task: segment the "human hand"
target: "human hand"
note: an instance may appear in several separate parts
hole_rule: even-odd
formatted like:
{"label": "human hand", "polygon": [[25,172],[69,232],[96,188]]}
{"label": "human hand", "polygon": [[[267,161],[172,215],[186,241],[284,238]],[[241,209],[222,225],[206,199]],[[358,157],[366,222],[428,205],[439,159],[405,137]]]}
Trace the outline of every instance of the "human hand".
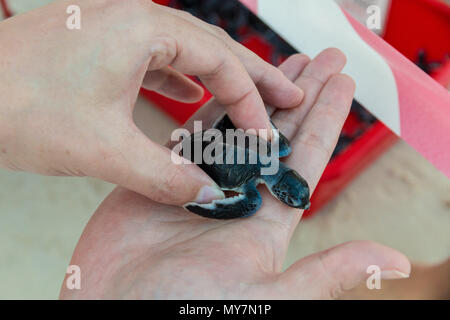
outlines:
{"label": "human hand", "polygon": [[[221,29],[207,24],[183,12],[154,4],[149,0],[111,1],[99,0],[91,1],[57,1],[56,3],[0,23],[0,75],[0,166],[49,175],[93,176],[125,187],[159,202],[181,205],[190,201],[207,202],[224,196],[212,180],[195,165],[174,165],[169,150],[149,140],[135,125],[132,119],[132,111],[141,85],[179,101],[192,102],[202,98],[202,89],[182,73],[197,75],[225,108],[236,124],[243,128],[266,128],[270,126],[260,93],[266,102],[281,108],[294,107],[302,101],[303,93],[278,70],[227,36]],[[66,7],[77,4],[81,9],[81,30],[67,30],[66,25]]]}
{"label": "human hand", "polygon": [[[245,299],[287,299],[336,298],[343,291],[353,288],[368,276],[366,270],[369,265],[378,265],[381,269],[383,278],[397,278],[409,273],[410,267],[408,260],[397,251],[371,242],[351,242],[301,259],[285,271],[281,272],[282,265],[291,236],[301,217],[302,211],[288,207],[277,200],[265,189],[261,190],[264,200],[262,208],[252,217],[232,220],[209,220],[185,211],[181,208],[159,204],[130,191],[118,188],[104,201],[87,226],[75,250],[71,264],[81,267],[81,290],[70,290],[63,284],[60,298],[180,298],[211,299],[222,298]],[[279,68],[292,80],[305,91],[305,99],[298,108],[287,110],[276,110],[272,116],[273,121],[291,142],[293,151],[286,161],[289,166],[300,173],[314,189],[330,157],[342,126],[349,111],[355,84],[347,75],[339,74],[345,63],[345,58],[341,52],[335,49],[327,49],[311,61],[304,55],[293,55]],[[220,115],[221,107],[214,100],[193,118],[206,120],[209,124]]]}

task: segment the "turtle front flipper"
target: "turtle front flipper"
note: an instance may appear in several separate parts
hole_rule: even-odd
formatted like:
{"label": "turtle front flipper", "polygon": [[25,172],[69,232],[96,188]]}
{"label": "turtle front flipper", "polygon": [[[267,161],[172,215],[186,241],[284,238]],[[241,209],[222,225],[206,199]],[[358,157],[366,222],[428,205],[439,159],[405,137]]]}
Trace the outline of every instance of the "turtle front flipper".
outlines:
{"label": "turtle front flipper", "polygon": [[270,121],[273,129],[277,130],[278,134],[278,149],[279,147],[278,156],[281,158],[288,156],[291,153],[292,149],[291,149],[289,141],[281,132],[275,125],[271,119]]}
{"label": "turtle front flipper", "polygon": [[256,183],[250,183],[242,188],[242,193],[234,197],[217,200],[215,200],[210,203],[204,204],[200,204],[193,202],[186,204],[184,208],[194,213],[207,218],[218,219],[230,219],[247,217],[253,215],[260,207],[262,203],[262,198],[256,187]]}

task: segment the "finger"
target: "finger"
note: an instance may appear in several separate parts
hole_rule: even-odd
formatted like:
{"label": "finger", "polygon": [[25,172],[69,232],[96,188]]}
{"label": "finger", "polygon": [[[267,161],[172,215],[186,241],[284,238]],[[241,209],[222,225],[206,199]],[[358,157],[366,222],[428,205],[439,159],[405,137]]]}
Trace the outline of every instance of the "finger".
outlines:
{"label": "finger", "polygon": [[352,78],[346,75],[340,74],[332,76],[325,85],[316,102],[307,115],[298,131],[293,139],[291,139],[292,153],[287,162],[288,165],[299,172],[307,181],[312,192],[315,188],[330,158],[335,146],[345,120],[349,112],[355,88],[355,84]]}
{"label": "finger", "polygon": [[[193,132],[194,128],[194,122],[201,120],[202,122],[203,128],[211,128],[214,123],[220,117],[225,113],[222,106],[213,98],[204,105],[182,126],[192,132]],[[293,81],[298,78],[299,75],[310,61],[310,59],[307,55],[303,54],[294,54],[280,64],[279,68],[285,75],[289,80]],[[276,108],[270,106],[266,106],[269,115],[273,113]]]}
{"label": "finger", "polygon": [[161,8],[169,13],[177,16],[191,23],[215,36],[227,46],[240,60],[245,67],[258,89],[262,97],[265,102],[278,108],[290,108],[298,106],[302,100],[304,95],[302,89],[294,84],[277,68],[265,61],[253,52],[230,37],[226,31],[219,27],[205,22],[195,17],[189,13],[181,10],[176,10],[166,7]]}
{"label": "finger", "polygon": [[[279,67],[280,71],[292,82],[296,80],[304,69],[309,63],[311,59],[307,55],[303,54],[294,54],[287,58]],[[271,116],[274,114],[277,108],[271,105],[266,106],[268,114]]]}
{"label": "finger", "polygon": [[[194,122],[201,119],[203,128],[204,129],[210,128],[217,119],[222,116],[224,112],[223,109],[218,102],[214,99],[212,99],[201,108],[184,124],[184,128],[192,132],[194,131]],[[285,74],[288,79],[292,80],[297,79],[299,75],[309,63],[310,59],[307,55],[301,54],[294,54],[284,61],[279,67],[281,71]],[[169,143],[166,145],[170,148],[174,147],[174,143]]]}
{"label": "finger", "polygon": [[255,85],[244,66],[225,44],[216,37],[191,23],[170,14],[158,10],[157,14],[152,18],[156,19],[160,30],[166,30],[163,35],[153,30],[150,34],[150,54],[149,71],[156,70],[169,65],[185,74],[196,74],[215,97],[226,109],[228,114],[236,126],[246,129],[271,129],[271,125],[262,100]]}
{"label": "finger", "polygon": [[[194,122],[200,120],[202,121],[202,129],[209,129],[224,113],[223,107],[214,99],[212,99],[201,108],[182,126],[191,132],[194,132]],[[310,62],[310,58],[304,54],[294,54],[285,60],[279,67],[279,68],[290,81],[297,79],[299,75],[308,64]],[[274,112],[276,108],[267,105],[267,111],[270,116]],[[174,143],[166,143],[169,148],[173,147]]]}
{"label": "finger", "polygon": [[213,181],[196,164],[176,164],[182,159],[168,149],[151,141],[137,128],[137,127],[133,126],[127,132],[118,134],[110,139],[113,143],[101,147],[99,151],[104,155],[102,162],[89,163],[87,175],[92,176],[114,183],[141,194],[157,202],[173,205],[183,205],[190,202],[208,203],[215,199],[222,199],[224,195]]}
{"label": "finger", "polygon": [[299,77],[304,70],[307,65],[312,61],[306,54],[297,53],[290,56],[284,62],[279,65],[279,69],[290,81],[295,82]]}
{"label": "finger", "polygon": [[[211,127],[217,119],[223,115],[224,111],[222,107],[218,104],[216,100],[212,99],[201,108],[188,120],[184,126],[186,128],[192,132],[194,127],[194,121],[198,120],[202,120],[202,124],[205,129]],[[287,59],[279,66],[280,70],[284,73],[289,80],[293,80],[297,79],[299,75],[303,70],[310,60],[308,56],[304,54],[294,54]],[[268,106],[267,109],[268,113],[271,114],[275,111],[275,108]]]}
{"label": "finger", "polygon": [[[350,77],[340,74],[331,77],[327,82],[321,92],[316,102],[304,120],[302,125],[293,138],[291,130],[289,138],[291,143],[292,151],[286,162],[289,167],[297,171],[307,182],[310,189],[310,194],[312,194],[329,160],[338,138],[344,122],[349,111],[355,87],[353,80]],[[259,215],[263,218],[277,221],[285,227],[287,232],[279,235],[284,244],[291,236],[301,217],[301,210],[287,208],[280,201],[271,201],[267,204],[271,208]],[[285,122],[280,122],[279,127],[280,131],[284,133],[287,127]],[[291,113],[297,113],[294,108]]]}
{"label": "finger", "polygon": [[279,110],[273,115],[272,119],[283,134],[290,140],[295,134],[306,116],[311,109],[324,85],[332,75],[340,72],[346,63],[345,55],[339,50],[334,48],[330,48],[323,51],[319,54],[304,68],[299,77],[295,80],[295,84],[303,88],[305,96],[302,102],[298,108],[287,110]]}
{"label": "finger", "polygon": [[271,291],[276,292],[283,288],[287,299],[332,299],[337,298],[345,291],[352,289],[373,275],[369,282],[376,284],[376,279],[378,275],[380,280],[403,279],[409,277],[411,266],[407,258],[402,254],[395,250],[370,241],[354,241],[339,245],[333,248],[305,257],[294,264],[281,274]]}
{"label": "finger", "polygon": [[203,96],[204,92],[201,86],[200,86],[186,76],[170,67],[166,67],[161,69],[147,72],[142,83],[142,87],[148,90],[154,91],[167,97],[179,101],[190,103],[198,102]]}
{"label": "finger", "polygon": [[291,108],[296,107],[300,104],[304,97],[304,93],[301,87],[297,86],[284,75],[279,69],[265,61],[253,52],[231,38],[228,34],[220,32],[224,41],[227,42],[231,49],[239,58],[246,68],[257,87],[263,99],[266,103],[279,108]]}
{"label": "finger", "polygon": [[[222,106],[214,99],[212,99],[208,102],[201,108],[184,124],[184,128],[192,132],[194,131],[194,122],[200,120],[202,121],[202,128],[205,129],[210,128],[219,117],[223,116],[224,112]],[[310,58],[304,54],[294,54],[287,59],[281,64],[280,64],[279,68],[285,75],[289,80],[293,80],[297,79],[299,75],[308,64],[310,62]],[[275,108],[268,106],[267,109],[268,113],[271,114],[275,111]],[[169,147],[173,144],[168,144]]]}

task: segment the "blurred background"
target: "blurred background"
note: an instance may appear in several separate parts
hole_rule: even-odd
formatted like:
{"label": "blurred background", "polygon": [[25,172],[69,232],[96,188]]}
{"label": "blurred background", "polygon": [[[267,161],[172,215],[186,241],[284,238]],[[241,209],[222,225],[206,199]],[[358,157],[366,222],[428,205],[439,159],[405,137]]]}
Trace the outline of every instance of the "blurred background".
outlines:
{"label": "blurred background", "polygon": [[[399,250],[407,255],[413,262],[423,266],[440,263],[450,256],[450,181],[404,142],[397,140],[395,136],[354,100],[351,112],[329,165],[314,196],[312,209],[296,230],[290,246],[285,266],[308,254],[351,240],[373,240]],[[94,211],[114,186],[98,180],[87,178],[44,177],[26,173],[0,170],[0,299],[56,299],[68,264],[81,232]],[[378,33],[437,81],[449,89],[450,8],[438,0],[337,0],[339,4],[358,19],[364,21],[368,4],[377,4],[383,9],[383,27]],[[159,0],[158,2],[189,11],[201,18],[224,28],[236,39],[272,63],[277,64],[295,51],[264,24],[233,0],[224,1],[210,0]],[[172,131],[190,116],[201,104],[181,105],[143,90],[136,104],[135,119],[139,127],[155,141],[164,143]],[[2,0],[3,16],[0,10],[0,20],[11,14],[19,14],[48,3],[53,0]],[[208,92],[202,101],[209,99]]]}

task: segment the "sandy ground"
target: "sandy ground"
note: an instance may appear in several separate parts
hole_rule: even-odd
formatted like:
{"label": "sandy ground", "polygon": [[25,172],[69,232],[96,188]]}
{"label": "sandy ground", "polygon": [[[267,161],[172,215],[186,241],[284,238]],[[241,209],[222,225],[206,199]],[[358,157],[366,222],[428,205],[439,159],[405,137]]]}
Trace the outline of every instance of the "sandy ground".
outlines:
{"label": "sandy ground", "polygon": [[[366,239],[374,240],[402,251],[413,261],[436,263],[447,258],[450,253],[450,181],[436,170],[405,143],[399,142],[356,179],[338,197],[312,218],[301,222],[293,237],[286,261],[286,266],[306,255],[349,240]],[[0,299],[30,298],[53,299],[57,298],[61,283],[75,245],[88,219],[107,194],[113,189],[113,185],[89,178],[57,178],[0,170]],[[135,116],[138,125],[156,141],[164,142],[175,125],[169,118],[140,99],[137,105]],[[15,0],[11,4],[16,13],[51,1]]]}
{"label": "sandy ground", "polygon": [[[348,240],[365,239],[374,240],[400,250],[414,261],[434,263],[444,259],[450,254],[450,181],[438,172],[424,159],[404,143],[399,142],[360,176],[333,201],[312,218],[302,221],[293,237],[286,261],[286,266],[307,254],[325,249]],[[77,240],[89,218],[113,186],[98,180],[87,178],[42,177],[37,175],[0,170],[0,299],[21,298],[57,298],[60,285]],[[137,105],[135,116],[138,125],[156,141],[164,142],[175,124],[163,114],[140,99]],[[150,123],[158,123],[158,127],[146,125]]]}

